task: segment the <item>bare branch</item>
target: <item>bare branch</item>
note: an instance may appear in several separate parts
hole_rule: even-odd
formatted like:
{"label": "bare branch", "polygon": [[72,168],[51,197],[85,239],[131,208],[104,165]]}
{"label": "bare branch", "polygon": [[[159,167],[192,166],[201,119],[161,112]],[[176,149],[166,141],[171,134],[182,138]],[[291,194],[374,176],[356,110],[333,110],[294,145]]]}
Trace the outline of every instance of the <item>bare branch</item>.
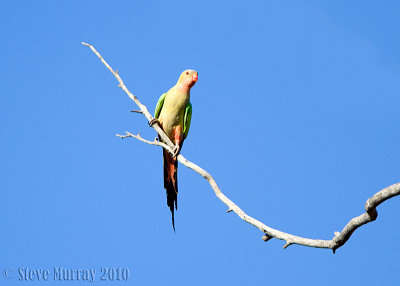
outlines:
{"label": "bare branch", "polygon": [[137,135],[135,135],[129,132],[124,132],[127,134],[125,135],[116,134],[116,136],[122,138],[122,139],[130,137],[135,138],[141,141],[151,145],[161,146],[161,147],[166,149],[166,150],[170,151],[171,148],[166,144],[162,142],[159,142],[156,137],[153,142],[142,138],[140,135],[140,133]]}
{"label": "bare branch", "polygon": [[[114,71],[111,67],[97,51],[92,45],[82,42],[82,44],[90,48],[98,57],[101,61],[110,71],[116,78],[118,80],[119,84],[118,86],[136,103],[145,117],[147,118],[148,122],[150,122],[153,118],[152,116],[147,109],[147,107],[141,104],[135,95],[132,94],[126,87],[124,83],[120,77],[117,71]],[[155,123],[152,127],[156,130],[163,140],[165,142],[170,146],[174,146],[174,145],[167,135],[165,134],[161,128],[161,127],[156,124]]]}
{"label": "bare branch", "polygon": [[[181,153],[177,157],[180,163],[193,170],[199,174],[208,181],[215,194],[222,202],[228,206],[228,212],[234,211],[241,219],[261,230],[265,235],[262,237],[264,241],[268,241],[272,238],[280,239],[286,242],[283,249],[293,244],[301,245],[310,247],[331,249],[334,251],[346,243],[356,229],[369,222],[374,221],[377,217],[377,212],[376,207],[384,201],[400,194],[400,183],[392,185],[383,189],[367,200],[365,207],[366,212],[350,220],[348,224],[343,228],[342,232],[335,232],[333,239],[329,240],[310,239],[297,236],[274,229],[248,215],[227,197],[221,191],[211,174],[192,162],[188,161]],[[140,103],[138,99],[128,90],[117,72],[113,70],[92,45],[87,44],[82,42],[82,44],[89,47],[99,58],[102,62],[118,80],[120,88],[127,93],[130,98],[137,104],[140,110],[132,112],[142,113],[150,123],[153,118],[144,105]],[[151,126],[156,130],[164,142],[159,142],[156,138],[153,142],[140,137],[140,134],[135,135],[126,131],[126,135],[116,135],[121,138],[133,137],[148,144],[160,146],[172,153],[174,145],[157,123]]]}

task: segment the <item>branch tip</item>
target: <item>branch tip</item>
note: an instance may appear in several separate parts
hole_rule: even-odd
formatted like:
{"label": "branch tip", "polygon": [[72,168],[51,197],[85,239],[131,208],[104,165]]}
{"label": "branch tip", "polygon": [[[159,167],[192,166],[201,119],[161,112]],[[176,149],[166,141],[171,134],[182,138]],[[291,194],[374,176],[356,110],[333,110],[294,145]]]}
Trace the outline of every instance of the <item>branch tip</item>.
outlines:
{"label": "branch tip", "polygon": [[266,234],[261,238],[266,242],[273,238],[273,237]]}
{"label": "branch tip", "polygon": [[141,110],[130,110],[130,112],[143,114],[143,111]]}
{"label": "branch tip", "polygon": [[287,241],[285,245],[284,244],[283,249],[285,249],[293,243],[288,241]]}

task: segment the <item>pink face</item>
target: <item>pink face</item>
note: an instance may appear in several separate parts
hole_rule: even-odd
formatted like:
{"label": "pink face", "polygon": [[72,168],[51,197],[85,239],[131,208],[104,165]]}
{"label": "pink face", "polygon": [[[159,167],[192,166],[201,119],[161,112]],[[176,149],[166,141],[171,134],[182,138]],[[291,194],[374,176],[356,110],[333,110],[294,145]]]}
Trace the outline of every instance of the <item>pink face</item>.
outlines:
{"label": "pink face", "polygon": [[185,85],[191,87],[197,82],[198,78],[198,72],[194,70],[187,70],[183,72],[182,73],[180,77],[179,81]]}

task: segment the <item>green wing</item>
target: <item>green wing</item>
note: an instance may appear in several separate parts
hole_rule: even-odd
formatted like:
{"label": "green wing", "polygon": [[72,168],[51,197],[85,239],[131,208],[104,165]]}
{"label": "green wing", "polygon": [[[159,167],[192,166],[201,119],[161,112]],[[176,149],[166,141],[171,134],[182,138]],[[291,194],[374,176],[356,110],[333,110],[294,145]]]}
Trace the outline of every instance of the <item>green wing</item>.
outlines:
{"label": "green wing", "polygon": [[185,140],[187,136],[190,128],[192,113],[192,104],[189,102],[186,107],[185,111],[184,120],[184,126],[183,128],[184,138]]}
{"label": "green wing", "polygon": [[164,102],[166,95],[166,93],[163,93],[160,97],[158,101],[155,109],[154,118],[158,118],[161,112]]}

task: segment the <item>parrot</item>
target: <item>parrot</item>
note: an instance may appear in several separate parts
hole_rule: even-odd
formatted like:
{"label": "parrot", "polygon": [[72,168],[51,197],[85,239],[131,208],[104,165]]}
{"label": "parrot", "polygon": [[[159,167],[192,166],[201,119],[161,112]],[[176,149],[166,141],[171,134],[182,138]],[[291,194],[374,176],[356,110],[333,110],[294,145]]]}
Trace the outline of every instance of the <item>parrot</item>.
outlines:
{"label": "parrot", "polygon": [[[155,109],[154,117],[149,123],[150,126],[157,123],[176,146],[171,155],[167,150],[163,149],[163,163],[164,187],[166,191],[167,201],[167,205],[170,209],[172,216],[172,225],[175,232],[174,215],[174,206],[177,211],[177,196],[178,192],[177,171],[177,157],[182,147],[184,140],[187,138],[191,122],[192,112],[192,105],[190,101],[190,91],[198,79],[198,72],[194,70],[189,69],[182,72],[176,84],[165,93],[160,96]],[[159,142],[161,140],[159,135]]]}

